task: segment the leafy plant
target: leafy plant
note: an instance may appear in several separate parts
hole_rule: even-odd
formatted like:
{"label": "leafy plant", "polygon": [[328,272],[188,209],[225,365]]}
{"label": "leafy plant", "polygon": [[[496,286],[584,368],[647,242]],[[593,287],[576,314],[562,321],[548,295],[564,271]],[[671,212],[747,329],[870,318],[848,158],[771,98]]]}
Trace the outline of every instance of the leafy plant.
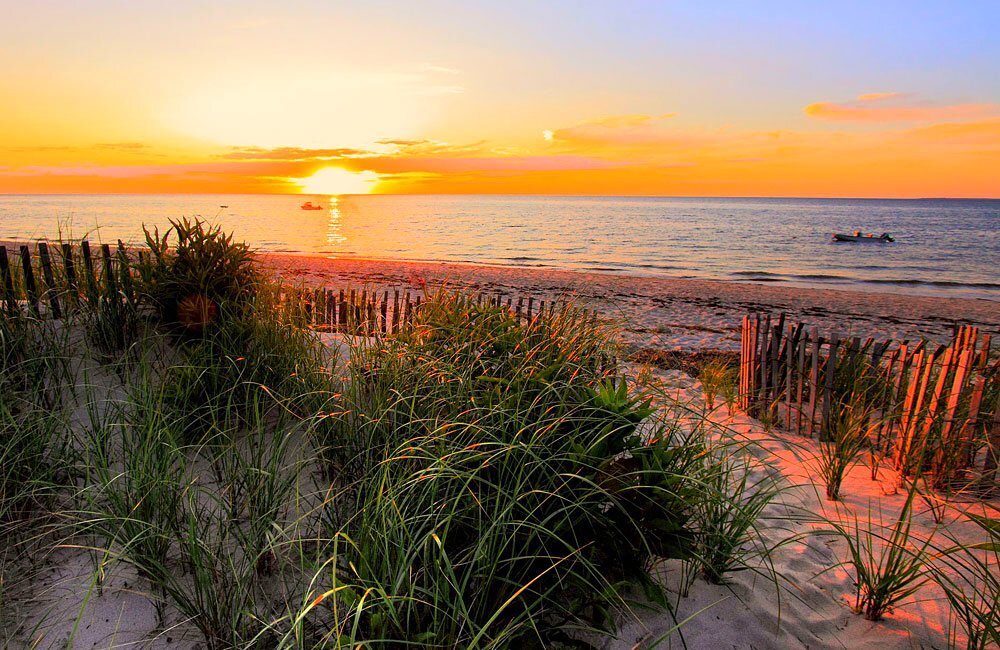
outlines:
{"label": "leafy plant", "polygon": [[[141,280],[140,291],[159,313],[161,320],[185,335],[198,335],[215,327],[222,318],[241,318],[257,293],[261,278],[253,263],[254,255],[247,243],[235,242],[232,234],[224,234],[219,226],[211,226],[202,220],[182,218],[170,221],[171,225],[161,236],[158,229],[143,228],[150,255],[148,260],[138,265]],[[171,247],[170,234],[175,234],[176,243]]]}

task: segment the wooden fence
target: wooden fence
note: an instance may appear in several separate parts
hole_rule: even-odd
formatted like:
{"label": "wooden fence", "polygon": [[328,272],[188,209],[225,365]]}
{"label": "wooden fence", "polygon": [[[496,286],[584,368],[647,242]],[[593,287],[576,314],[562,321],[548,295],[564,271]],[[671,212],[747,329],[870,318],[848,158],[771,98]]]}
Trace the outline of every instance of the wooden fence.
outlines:
{"label": "wooden fence", "polygon": [[[378,331],[384,334],[396,332],[410,324],[414,314],[420,307],[425,297],[419,292],[384,289],[380,291],[363,289],[286,288],[282,298],[283,312],[291,322],[321,331],[373,334]],[[565,300],[537,300],[532,297],[479,293],[475,298],[478,304],[509,308],[519,320],[530,321],[539,316],[563,312],[568,307]],[[579,310],[583,318],[592,319],[595,315],[589,310]]]}
{"label": "wooden fence", "polygon": [[950,345],[928,346],[927,342],[893,344],[889,341],[841,337],[837,332],[825,336],[803,324],[786,324],[784,314],[772,320],[771,316],[750,315],[743,317],[739,379],[740,406],[750,414],[784,426],[786,430],[827,441],[837,435],[852,411],[855,422],[861,421],[871,439],[873,474],[881,461],[890,461],[903,477],[918,472],[932,477],[938,488],[975,483],[992,491],[998,485],[997,455],[1000,450],[1000,409],[997,405],[1000,388],[1000,360],[989,363],[991,336],[969,326],[957,327]]}
{"label": "wooden fence", "polygon": [[[34,253],[29,245],[20,245],[10,253],[6,246],[0,246],[0,303],[8,310],[28,309],[36,317],[58,319],[86,303],[93,304],[109,292],[133,296],[134,268],[133,259],[142,261],[147,253],[139,251],[132,254],[120,239],[115,247],[101,243],[95,251],[85,239],[78,247],[71,243],[52,244],[38,241]],[[397,289],[389,290],[311,288],[283,286],[279,299],[280,309],[276,317],[318,330],[367,334],[396,332],[411,322],[414,313],[425,299],[421,292]],[[542,314],[551,315],[567,309],[565,300],[539,300],[532,296],[497,294],[478,294],[478,303],[508,307],[519,319],[529,321]],[[591,310],[577,310],[583,318],[592,319],[596,315]]]}

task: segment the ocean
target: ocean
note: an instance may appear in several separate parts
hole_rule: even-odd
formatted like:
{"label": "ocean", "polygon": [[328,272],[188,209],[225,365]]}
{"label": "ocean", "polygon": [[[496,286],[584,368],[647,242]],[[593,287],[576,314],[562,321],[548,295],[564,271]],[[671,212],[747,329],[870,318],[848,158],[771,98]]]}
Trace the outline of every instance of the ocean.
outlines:
{"label": "ocean", "polygon": [[[166,227],[171,218],[198,216],[222,226],[261,250],[311,255],[462,262],[593,271],[634,275],[696,278],[1000,300],[1000,200],[922,200],[484,196],[347,196],[338,198],[297,195],[0,195],[0,240],[89,238],[94,241],[142,241],[142,225]],[[896,243],[833,243],[831,234],[856,231],[893,234]],[[324,206],[322,210],[301,210],[304,200]]]}

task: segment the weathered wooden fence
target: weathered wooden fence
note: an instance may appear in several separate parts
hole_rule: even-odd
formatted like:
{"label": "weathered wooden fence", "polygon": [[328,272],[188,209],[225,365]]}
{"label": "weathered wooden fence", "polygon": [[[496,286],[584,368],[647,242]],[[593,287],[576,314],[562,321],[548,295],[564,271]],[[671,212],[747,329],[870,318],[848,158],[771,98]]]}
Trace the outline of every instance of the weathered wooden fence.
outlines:
{"label": "weathered wooden fence", "polygon": [[[384,289],[380,291],[367,289],[287,288],[282,298],[284,312],[293,322],[322,331],[362,333],[394,333],[410,324],[416,311],[420,309],[425,296],[419,292]],[[560,313],[567,309],[567,302],[562,300],[537,300],[533,297],[481,293],[476,295],[477,304],[499,307],[505,306],[521,320],[529,321],[539,316]],[[591,319],[595,316],[591,310],[579,310],[583,318]]]}
{"label": "weathered wooden fence", "polygon": [[996,407],[1000,390],[1000,360],[990,363],[991,336],[969,326],[957,327],[951,345],[929,346],[926,341],[893,345],[891,341],[842,337],[837,333],[822,335],[814,328],[786,323],[784,314],[773,320],[770,315],[748,315],[743,318],[739,380],[740,406],[751,415],[768,419],[790,431],[828,441],[843,426],[848,412],[853,411],[853,422],[862,422],[872,440],[874,473],[880,460],[889,460],[904,476],[918,472],[930,474],[939,487],[974,482],[992,489],[998,484],[997,455],[1000,450],[1000,408]]}
{"label": "weathered wooden fence", "polygon": [[[96,303],[100,296],[120,292],[124,295],[134,295],[134,260],[142,261],[147,253],[142,251],[130,252],[120,239],[115,247],[103,243],[93,252],[89,241],[83,240],[78,247],[71,243],[52,245],[46,242],[37,242],[34,252],[29,245],[20,245],[12,252],[0,245],[0,301],[7,310],[28,309],[36,317],[58,319],[86,303]],[[421,292],[397,289],[389,290],[312,288],[283,286],[278,301],[278,318],[322,331],[345,332],[366,334],[396,332],[409,324],[425,297]],[[520,319],[529,321],[540,315],[552,315],[568,308],[565,300],[540,300],[530,296],[497,293],[477,295],[478,303],[507,307]],[[591,310],[577,310],[582,318],[592,319],[595,315]]]}

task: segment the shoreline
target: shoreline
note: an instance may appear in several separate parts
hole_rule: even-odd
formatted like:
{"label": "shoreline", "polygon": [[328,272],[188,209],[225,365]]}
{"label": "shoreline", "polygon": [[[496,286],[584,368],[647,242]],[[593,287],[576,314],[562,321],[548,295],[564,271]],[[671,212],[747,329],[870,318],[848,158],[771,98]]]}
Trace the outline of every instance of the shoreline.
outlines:
{"label": "shoreline", "polygon": [[[995,303],[1000,310],[1000,292],[996,296],[968,295],[967,290],[983,290],[987,292],[1000,288],[1000,284],[988,283],[969,283],[941,280],[931,282],[918,280],[856,280],[846,276],[834,275],[801,275],[758,270],[731,271],[728,278],[664,273],[662,269],[669,268],[649,265],[618,265],[596,266],[600,262],[592,262],[595,266],[562,266],[545,262],[531,263],[527,261],[534,258],[510,258],[506,261],[405,258],[380,257],[350,254],[339,254],[334,251],[312,251],[255,249],[260,256],[297,257],[372,263],[408,263],[417,264],[467,266],[535,271],[562,271],[572,273],[596,274],[628,277],[638,279],[690,280],[734,284],[751,284],[772,285],[779,288],[843,291],[874,296],[891,295],[920,298],[979,301]],[[645,271],[645,268],[662,270]],[[950,291],[956,295],[944,295]],[[949,286],[951,290],[941,290]]]}
{"label": "shoreline", "polygon": [[876,293],[844,289],[797,287],[781,284],[630,275],[626,274],[451,262],[433,262],[356,258],[330,258],[301,254],[259,252],[258,258],[264,268],[281,278],[312,287],[369,287],[381,291],[386,289],[419,290],[423,287],[453,286],[495,294],[532,296],[544,300],[568,296],[610,318],[620,321],[625,342],[634,347],[673,350],[738,349],[741,317],[750,312],[785,314],[792,321],[853,336],[914,340],[923,337],[936,343],[949,341],[955,323],[971,323],[987,333],[1000,334],[1000,303],[985,299],[932,297],[893,293]]}

